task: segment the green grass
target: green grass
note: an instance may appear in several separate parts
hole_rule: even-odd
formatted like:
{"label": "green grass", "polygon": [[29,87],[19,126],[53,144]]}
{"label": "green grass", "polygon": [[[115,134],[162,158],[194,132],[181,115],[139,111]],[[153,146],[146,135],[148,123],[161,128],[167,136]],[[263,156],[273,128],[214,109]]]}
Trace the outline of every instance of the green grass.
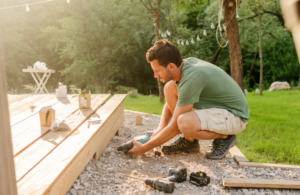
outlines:
{"label": "green grass", "polygon": [[[255,93],[246,94],[250,110],[250,119],[248,123],[247,129],[238,135],[239,141],[237,145],[239,148],[250,161],[255,162],[273,163],[292,164],[300,165],[300,91],[274,91],[272,92],[264,91],[262,96]],[[127,97],[125,101],[125,109],[151,113],[160,115],[164,104],[159,103],[159,98],[156,96],[139,96],[136,98]]]}

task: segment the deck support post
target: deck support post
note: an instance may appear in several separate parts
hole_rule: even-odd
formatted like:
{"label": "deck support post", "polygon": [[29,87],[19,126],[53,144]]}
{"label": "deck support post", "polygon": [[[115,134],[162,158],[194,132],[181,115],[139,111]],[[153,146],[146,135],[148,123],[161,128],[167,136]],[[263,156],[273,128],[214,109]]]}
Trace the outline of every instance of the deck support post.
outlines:
{"label": "deck support post", "polygon": [[7,89],[6,75],[4,59],[4,54],[2,42],[1,28],[0,31],[0,109],[0,166],[0,195],[16,195],[17,193],[16,181],[15,176],[15,172],[13,156],[12,142],[11,135],[10,121],[8,104]]}

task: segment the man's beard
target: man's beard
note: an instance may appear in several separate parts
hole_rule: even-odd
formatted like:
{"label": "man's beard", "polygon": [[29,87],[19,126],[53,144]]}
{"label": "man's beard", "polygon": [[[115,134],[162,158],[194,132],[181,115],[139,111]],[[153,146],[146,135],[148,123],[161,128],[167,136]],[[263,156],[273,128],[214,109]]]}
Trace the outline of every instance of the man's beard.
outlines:
{"label": "man's beard", "polygon": [[166,83],[174,79],[174,77],[168,69],[167,71],[166,78],[164,79],[164,83]]}

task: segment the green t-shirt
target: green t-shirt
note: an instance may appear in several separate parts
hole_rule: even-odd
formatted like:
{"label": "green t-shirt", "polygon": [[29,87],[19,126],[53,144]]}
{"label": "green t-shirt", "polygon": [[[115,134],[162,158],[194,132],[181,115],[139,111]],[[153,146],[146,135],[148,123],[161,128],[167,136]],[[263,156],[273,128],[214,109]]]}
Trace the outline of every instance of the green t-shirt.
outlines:
{"label": "green t-shirt", "polygon": [[248,121],[250,112],[248,106],[247,101],[242,91],[236,82],[224,71],[220,68],[212,64],[205,61],[200,60],[196,58],[187,58],[182,68],[180,83],[177,84],[178,90],[178,99],[177,106],[183,106],[191,104],[194,104],[193,108],[200,109],[217,108],[221,108],[225,109],[238,116],[244,121]]}

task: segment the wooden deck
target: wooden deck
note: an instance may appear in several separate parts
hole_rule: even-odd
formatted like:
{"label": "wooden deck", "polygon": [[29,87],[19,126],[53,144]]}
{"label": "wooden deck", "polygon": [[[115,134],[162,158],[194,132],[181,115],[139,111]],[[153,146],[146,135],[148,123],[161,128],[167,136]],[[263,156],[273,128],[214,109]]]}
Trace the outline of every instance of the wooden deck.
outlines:
{"label": "wooden deck", "polygon": [[[79,109],[78,95],[70,95],[66,98],[57,98],[53,95],[9,95],[10,117],[13,148],[18,195],[33,195],[50,194],[57,195],[66,193],[92,157],[97,160],[124,121],[124,99],[127,95],[115,95],[111,98],[109,94],[92,95],[92,109]],[[56,113],[56,118],[64,118],[71,127],[71,131],[59,131],[55,132],[51,131],[49,127],[40,126],[39,111],[43,106],[52,106]],[[88,126],[88,120],[92,117],[101,118],[101,123]]]}

